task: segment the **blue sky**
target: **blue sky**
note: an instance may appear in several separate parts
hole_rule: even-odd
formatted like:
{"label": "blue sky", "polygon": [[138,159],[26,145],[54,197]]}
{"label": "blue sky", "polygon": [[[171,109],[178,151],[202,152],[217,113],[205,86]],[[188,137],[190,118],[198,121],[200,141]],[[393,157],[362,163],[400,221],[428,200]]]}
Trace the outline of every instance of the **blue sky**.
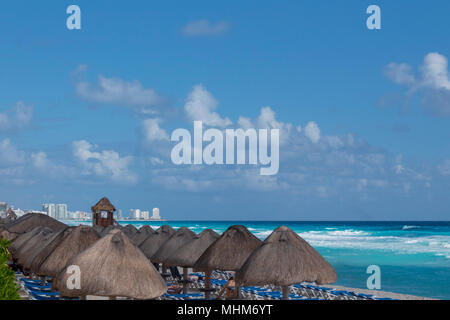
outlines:
{"label": "blue sky", "polygon": [[[346,2],[288,1],[269,2],[253,1],[139,1],[118,3],[109,1],[10,2],[3,4],[0,16],[0,193],[3,199],[17,207],[38,209],[43,202],[66,202],[71,210],[86,210],[102,196],[107,195],[120,209],[160,207],[162,215],[171,219],[406,220],[448,220],[450,172],[450,84],[447,61],[450,57],[448,12],[450,5],[447,1],[434,1],[432,5],[421,1],[355,1]],[[280,147],[280,172],[277,176],[260,177],[256,168],[248,166],[177,167],[170,162],[170,149],[175,145],[166,139],[175,128],[192,128],[192,120],[205,120],[214,113],[220,123],[228,119],[236,129],[245,118],[260,128],[280,128],[282,143]],[[82,30],[68,30],[66,9],[71,3],[81,7]],[[382,30],[368,30],[366,8],[371,4],[380,5]],[[188,99],[193,100],[204,119],[195,119],[186,109]],[[309,125],[318,139],[312,139],[305,129]]]}

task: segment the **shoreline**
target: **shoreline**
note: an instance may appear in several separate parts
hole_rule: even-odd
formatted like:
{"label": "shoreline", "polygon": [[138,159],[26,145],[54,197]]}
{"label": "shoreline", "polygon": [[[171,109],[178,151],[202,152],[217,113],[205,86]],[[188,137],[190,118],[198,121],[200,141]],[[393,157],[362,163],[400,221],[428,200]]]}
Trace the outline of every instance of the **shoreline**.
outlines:
{"label": "shoreline", "polygon": [[357,288],[348,287],[336,285],[330,285],[337,290],[344,290],[357,292],[365,294],[370,294],[375,296],[378,298],[389,298],[397,300],[441,300],[439,299],[433,298],[413,295],[409,294],[397,293],[379,290],[373,290]]}

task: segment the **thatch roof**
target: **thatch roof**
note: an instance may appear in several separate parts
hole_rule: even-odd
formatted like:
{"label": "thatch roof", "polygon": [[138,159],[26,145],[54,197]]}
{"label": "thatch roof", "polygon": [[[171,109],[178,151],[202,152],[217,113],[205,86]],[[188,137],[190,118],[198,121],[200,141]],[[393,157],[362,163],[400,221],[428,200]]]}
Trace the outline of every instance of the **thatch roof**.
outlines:
{"label": "thatch roof", "polygon": [[32,230],[25,233],[21,234],[11,242],[11,244],[8,248],[8,249],[13,256],[14,256],[18,249],[20,248],[45,227],[39,226],[32,229]]}
{"label": "thatch roof", "polygon": [[156,231],[148,225],[144,225],[140,227],[139,230],[139,231],[143,232],[142,231],[151,233],[155,233]]}
{"label": "thatch roof", "polygon": [[74,227],[69,228],[69,227],[64,230],[57,231],[45,238],[34,246],[32,251],[29,251],[28,255],[23,259],[21,264],[24,269],[29,270],[35,273],[40,275],[39,270],[40,266],[45,260],[64,239],[70,234]]}
{"label": "thatch roof", "polygon": [[205,229],[191,240],[179,248],[174,252],[166,259],[164,263],[169,266],[177,266],[182,267],[189,268],[193,267],[195,263],[198,259],[211,244],[221,236],[211,229]]}
{"label": "thatch roof", "polygon": [[123,227],[122,231],[131,239],[134,235],[138,233],[138,229],[133,225],[129,224],[124,227]]}
{"label": "thatch roof", "polygon": [[22,266],[22,268],[26,269],[30,269],[34,258],[36,258],[39,253],[49,245],[50,245],[50,249],[56,243],[53,241],[58,241],[62,236],[67,228],[63,230],[59,231],[54,231],[50,228],[44,227],[24,244],[18,249],[13,257],[17,260],[18,264]]}
{"label": "thatch roof", "polygon": [[161,246],[163,244],[169,239],[171,235],[175,233],[174,229],[167,225],[163,225],[163,226],[157,229],[155,234],[150,234],[147,238],[139,247],[146,257],[150,259],[156,252]]}
{"label": "thatch roof", "polygon": [[11,241],[15,239],[18,235],[26,232],[38,226],[42,226],[50,228],[55,231],[61,230],[67,228],[67,225],[44,214],[38,213],[28,213],[23,216],[4,226],[4,230],[2,232],[2,236]]}
{"label": "thatch roof", "polygon": [[147,258],[142,253],[120,230],[113,230],[107,235],[79,254],[70,261],[69,264],[78,266],[81,273],[81,289],[69,289],[66,284],[68,279],[71,275],[64,270],[59,274],[55,285],[63,296],[73,297],[90,295],[116,297],[127,297],[139,299],[152,299],[165,293],[167,289],[165,282]]}
{"label": "thatch roof", "polygon": [[196,234],[189,229],[185,227],[181,227],[164,243],[150,259],[153,263],[164,263],[167,258],[183,245],[192,240]]}
{"label": "thatch roof", "polygon": [[195,269],[200,270],[213,270],[215,269],[227,271],[234,271],[239,270],[248,257],[256,248],[260,246],[262,242],[251,233],[250,233],[246,227],[239,225],[229,227],[214,243],[213,242],[200,257],[194,266]]}
{"label": "thatch roof", "polygon": [[19,247],[15,249],[15,251],[13,255],[13,258],[17,261],[24,259],[27,255],[28,254],[33,251],[33,248],[41,242],[46,237],[47,237],[51,236],[54,232],[53,230],[47,227],[41,227],[41,229],[25,242]]}
{"label": "thatch roof", "polygon": [[278,228],[264,241],[262,245],[253,252],[241,268],[236,274],[236,281],[246,285],[257,285],[272,284],[282,286],[287,286],[305,281],[319,284],[332,283],[336,282],[337,278],[336,272],[333,268],[317,251],[298,235],[285,225]]}
{"label": "thatch roof", "polygon": [[92,207],[91,206],[91,210],[94,212],[107,211],[116,211],[116,209],[111,203],[108,198],[104,197],[98,201],[97,204]]}
{"label": "thatch roof", "polygon": [[103,231],[105,228],[105,227],[98,225],[97,226],[96,224],[92,226],[95,231],[100,235],[101,235]]}
{"label": "thatch roof", "polygon": [[74,228],[66,238],[61,241],[57,247],[50,254],[41,265],[37,273],[44,275],[55,277],[67,266],[70,259],[86,249],[100,239],[100,237],[93,227],[86,226],[79,226]]}
{"label": "thatch roof", "polygon": [[137,233],[132,236],[131,239],[134,243],[136,246],[140,246],[148,237],[149,235],[157,233],[152,228],[147,225],[145,225],[139,229]]}
{"label": "thatch roof", "polygon": [[102,229],[101,233],[100,234],[101,237],[106,236],[110,231],[115,230],[122,230],[123,228],[122,226],[118,225],[111,225],[109,226],[108,226]]}

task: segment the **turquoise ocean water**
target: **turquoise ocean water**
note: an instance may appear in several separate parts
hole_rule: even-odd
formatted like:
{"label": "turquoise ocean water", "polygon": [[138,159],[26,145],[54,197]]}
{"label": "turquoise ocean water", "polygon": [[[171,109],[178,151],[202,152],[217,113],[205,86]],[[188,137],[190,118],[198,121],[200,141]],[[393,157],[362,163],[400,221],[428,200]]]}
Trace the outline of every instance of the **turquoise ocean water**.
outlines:
{"label": "turquoise ocean water", "polygon": [[[450,299],[450,222],[297,222],[218,221],[169,221],[165,222],[143,221],[120,221],[121,225],[132,224],[139,228],[146,223],[155,229],[164,224],[168,224],[175,228],[185,226],[197,233],[208,227],[220,233],[224,231],[230,226],[236,224],[244,225],[256,236],[263,240],[277,227],[281,225],[287,225],[312,245],[331,263],[338,273],[338,285],[360,288],[366,288],[366,282],[369,275],[365,272],[369,265],[378,265],[381,269],[381,290],[444,299]],[[71,225],[86,224],[91,224],[85,221],[65,221]]]}

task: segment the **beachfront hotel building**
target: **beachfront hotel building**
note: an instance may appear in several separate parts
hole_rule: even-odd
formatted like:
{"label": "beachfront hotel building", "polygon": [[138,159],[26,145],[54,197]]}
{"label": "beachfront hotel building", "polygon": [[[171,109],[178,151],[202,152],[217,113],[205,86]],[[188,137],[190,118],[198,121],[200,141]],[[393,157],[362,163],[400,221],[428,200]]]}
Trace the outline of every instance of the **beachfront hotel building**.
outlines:
{"label": "beachfront hotel building", "polygon": [[150,214],[149,216],[149,211],[142,211],[141,214],[141,218],[145,220],[149,220]]}
{"label": "beachfront hotel building", "polygon": [[42,211],[46,213],[49,216],[56,219],[60,219],[62,220],[67,219],[70,217],[68,215],[67,204],[54,204],[48,203],[50,204],[43,204],[42,207]]}
{"label": "beachfront hotel building", "polygon": [[53,204],[43,204],[42,207],[42,211],[46,213],[49,216],[53,218],[57,218],[56,217],[55,205]]}
{"label": "beachfront hotel building", "polygon": [[153,211],[152,219],[155,220],[161,220],[159,208],[154,208]]}

